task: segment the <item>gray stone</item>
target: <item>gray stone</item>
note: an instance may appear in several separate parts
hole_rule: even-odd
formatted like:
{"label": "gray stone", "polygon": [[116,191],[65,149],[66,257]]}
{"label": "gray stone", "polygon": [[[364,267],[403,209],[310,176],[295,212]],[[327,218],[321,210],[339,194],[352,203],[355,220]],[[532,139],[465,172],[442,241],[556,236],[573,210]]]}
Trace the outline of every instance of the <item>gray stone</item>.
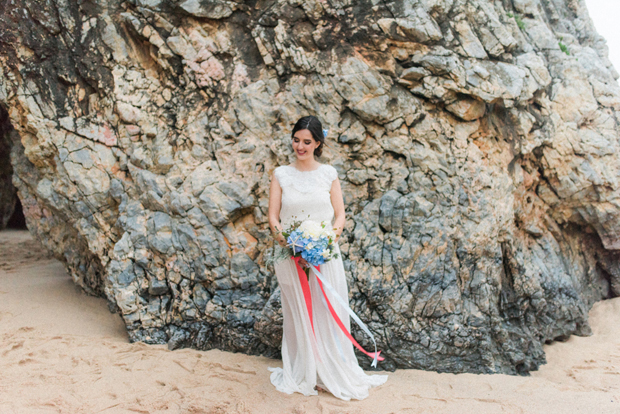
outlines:
{"label": "gray stone", "polygon": [[416,67],[412,67],[410,68],[406,68],[401,74],[401,78],[404,79],[414,81],[418,81],[424,77],[430,74],[429,72],[422,68]]}
{"label": "gray stone", "polygon": [[446,106],[447,110],[460,118],[465,121],[472,121],[481,118],[485,113],[486,109],[486,105],[482,100],[465,98],[457,100],[457,101]]}
{"label": "gray stone", "polygon": [[169,292],[169,288],[168,285],[165,280],[160,280],[153,278],[149,280],[149,282],[148,293],[155,296],[159,296],[165,294]]}
{"label": "gray stone", "polygon": [[198,17],[204,17],[212,19],[221,19],[231,15],[235,8],[235,2],[212,0],[186,0],[179,4],[182,9],[191,14]]}

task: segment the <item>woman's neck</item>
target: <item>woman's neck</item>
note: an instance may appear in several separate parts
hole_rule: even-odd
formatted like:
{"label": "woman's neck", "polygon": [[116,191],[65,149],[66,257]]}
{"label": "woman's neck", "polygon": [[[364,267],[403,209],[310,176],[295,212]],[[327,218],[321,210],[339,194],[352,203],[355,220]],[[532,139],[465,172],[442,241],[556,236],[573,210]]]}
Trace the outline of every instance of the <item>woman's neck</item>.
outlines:
{"label": "woman's neck", "polygon": [[314,170],[318,167],[320,163],[314,159],[310,159],[302,161],[301,160],[297,159],[294,165],[295,168],[300,171],[309,171]]}

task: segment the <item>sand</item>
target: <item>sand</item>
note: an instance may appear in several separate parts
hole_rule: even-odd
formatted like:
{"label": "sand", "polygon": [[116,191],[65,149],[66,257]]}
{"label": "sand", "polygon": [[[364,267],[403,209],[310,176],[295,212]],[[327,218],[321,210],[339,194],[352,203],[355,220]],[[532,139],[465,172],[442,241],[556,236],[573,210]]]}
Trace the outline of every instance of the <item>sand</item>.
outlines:
{"label": "sand", "polygon": [[590,337],[572,337],[564,343],[555,343],[545,347],[549,363],[527,378],[502,375],[446,374],[413,370],[399,370],[390,374],[386,384],[371,391],[370,397],[362,401],[343,402],[324,392],[314,397],[281,394],[270,385],[268,366],[281,366],[278,360],[217,351],[176,350],[168,351],[166,347],[129,343],[120,316],[109,313],[104,300],[88,296],[76,288],[61,264],[47,256],[27,232],[8,230],[0,233],[0,413],[352,413],[620,413],[620,298],[597,303],[589,315],[594,335]]}

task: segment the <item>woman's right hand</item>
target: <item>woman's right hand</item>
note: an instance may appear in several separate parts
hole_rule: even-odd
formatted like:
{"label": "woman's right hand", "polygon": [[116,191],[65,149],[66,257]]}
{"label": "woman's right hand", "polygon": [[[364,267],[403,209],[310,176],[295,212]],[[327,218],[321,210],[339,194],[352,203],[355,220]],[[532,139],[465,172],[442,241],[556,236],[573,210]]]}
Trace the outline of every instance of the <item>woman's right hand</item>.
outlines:
{"label": "woman's right hand", "polygon": [[282,234],[280,233],[278,233],[275,238],[277,242],[278,242],[281,247],[286,247],[286,240]]}

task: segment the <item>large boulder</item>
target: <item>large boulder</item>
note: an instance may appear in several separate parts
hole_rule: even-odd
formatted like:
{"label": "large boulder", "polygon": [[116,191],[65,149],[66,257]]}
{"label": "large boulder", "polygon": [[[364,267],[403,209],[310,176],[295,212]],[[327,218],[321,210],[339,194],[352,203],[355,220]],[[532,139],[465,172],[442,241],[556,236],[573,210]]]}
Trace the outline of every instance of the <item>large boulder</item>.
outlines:
{"label": "large boulder", "polygon": [[544,363],[543,343],[590,332],[587,317],[591,303],[618,294],[620,234],[619,130],[620,90],[602,38],[594,30],[583,0],[559,1],[424,0],[378,1],[371,0],[175,1],[142,0],[85,2],[16,0],[0,10],[0,99],[14,127],[12,157],[14,179],[31,231],[67,266],[76,283],[90,293],[104,296],[123,317],[131,340],[278,356],[282,331],[279,292],[272,268],[265,264],[274,247],[267,223],[269,178],[275,167],[294,161],[289,135],[293,123],[303,114],[319,115],[330,132],[322,161],[337,168],[344,192],[348,222],[341,244],[353,308],[374,332],[386,357],[382,368],[419,368],[453,372],[526,373]]}

